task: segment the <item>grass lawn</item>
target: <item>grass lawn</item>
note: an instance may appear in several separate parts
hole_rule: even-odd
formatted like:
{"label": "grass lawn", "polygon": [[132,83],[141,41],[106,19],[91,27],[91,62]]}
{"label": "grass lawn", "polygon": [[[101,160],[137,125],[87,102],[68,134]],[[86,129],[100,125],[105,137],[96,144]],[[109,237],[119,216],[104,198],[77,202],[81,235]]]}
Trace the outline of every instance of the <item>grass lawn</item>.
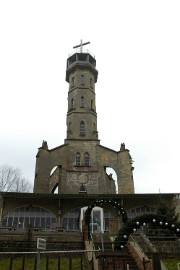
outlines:
{"label": "grass lawn", "polygon": [[168,269],[169,270],[178,270],[177,264],[179,263],[179,268],[180,266],[180,258],[178,259],[174,258],[171,258],[167,259],[163,259],[164,264],[165,264]]}
{"label": "grass lawn", "polygon": [[[23,257],[16,257],[14,258],[13,259],[12,270],[22,270]],[[54,270],[58,269],[58,258],[56,257],[49,257],[48,264],[48,270]],[[27,270],[34,270],[34,266],[35,258],[33,257],[27,257],[25,260],[25,265],[24,269]],[[0,269],[3,270],[9,270],[10,268],[10,258],[2,258],[1,256],[0,261]],[[72,270],[77,270],[81,269],[81,258],[79,257],[72,257],[71,266],[72,264]],[[65,257],[61,257],[60,260],[60,262],[61,270],[65,270],[69,269],[70,262],[69,258]],[[42,270],[46,269],[47,260],[45,256],[42,256],[40,262],[40,270]],[[85,259],[83,256],[82,260],[83,268],[84,270],[87,269],[85,261]]]}

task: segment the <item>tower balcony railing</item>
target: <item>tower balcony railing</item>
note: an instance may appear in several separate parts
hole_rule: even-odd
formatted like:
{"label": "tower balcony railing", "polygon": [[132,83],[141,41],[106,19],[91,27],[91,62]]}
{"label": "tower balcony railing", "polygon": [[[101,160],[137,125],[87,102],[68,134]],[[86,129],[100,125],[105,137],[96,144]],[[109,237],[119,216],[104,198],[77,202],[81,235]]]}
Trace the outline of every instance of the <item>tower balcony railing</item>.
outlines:
{"label": "tower balcony railing", "polygon": [[93,53],[92,54],[90,50],[83,48],[81,49],[80,47],[75,49],[69,54],[68,53],[68,58],[74,54],[77,53],[87,53],[90,54],[95,60],[95,55]]}

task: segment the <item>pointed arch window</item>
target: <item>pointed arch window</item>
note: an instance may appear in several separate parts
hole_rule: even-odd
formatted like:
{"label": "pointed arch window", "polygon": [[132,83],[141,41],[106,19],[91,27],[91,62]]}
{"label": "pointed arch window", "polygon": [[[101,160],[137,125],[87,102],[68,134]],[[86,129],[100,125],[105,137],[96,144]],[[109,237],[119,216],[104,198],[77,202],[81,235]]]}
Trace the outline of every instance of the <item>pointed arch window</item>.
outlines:
{"label": "pointed arch window", "polygon": [[71,102],[71,109],[75,108],[74,107],[74,99],[72,97]]}
{"label": "pointed arch window", "polygon": [[81,96],[81,100],[80,107],[84,107],[84,98],[85,97]]}
{"label": "pointed arch window", "polygon": [[91,98],[91,110],[93,110],[93,100]]}
{"label": "pointed arch window", "polygon": [[69,122],[67,132],[67,136],[69,139],[72,133],[72,129],[71,131],[72,126],[71,122]]}
{"label": "pointed arch window", "polygon": [[90,87],[93,88],[93,86],[92,82],[93,82],[91,77],[90,79]]}
{"label": "pointed arch window", "polygon": [[74,77],[72,77],[71,84],[71,88],[75,87],[74,86]]}
{"label": "pointed arch window", "polygon": [[80,166],[80,159],[81,157],[79,152],[76,153],[75,162],[76,166]]}
{"label": "pointed arch window", "polygon": [[89,153],[86,152],[84,156],[84,166],[90,166],[90,160]]}
{"label": "pointed arch window", "polygon": [[68,129],[68,131],[71,131],[71,126],[72,126],[71,122],[69,122]]}
{"label": "pointed arch window", "polygon": [[80,124],[80,135],[83,136],[85,135],[85,125],[84,121],[81,121]]}
{"label": "pointed arch window", "polygon": [[84,75],[81,75],[81,86],[84,86],[85,84],[85,80]]}

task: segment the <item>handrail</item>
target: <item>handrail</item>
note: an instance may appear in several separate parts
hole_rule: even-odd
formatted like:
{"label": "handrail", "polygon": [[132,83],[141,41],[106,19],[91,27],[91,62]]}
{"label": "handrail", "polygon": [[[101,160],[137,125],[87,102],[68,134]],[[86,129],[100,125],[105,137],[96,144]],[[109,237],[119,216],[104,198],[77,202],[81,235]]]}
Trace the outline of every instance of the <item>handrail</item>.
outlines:
{"label": "handrail", "polygon": [[[144,257],[148,258],[146,254],[144,252],[140,246],[131,234],[130,239],[131,239],[135,242],[133,243],[137,243],[136,244],[140,250],[141,253],[145,255]],[[161,265],[161,269],[164,270],[168,270],[168,269],[162,260],[160,260]],[[153,246],[151,247],[154,249],[155,249]],[[143,239],[144,241],[144,237],[142,237]],[[141,234],[142,236],[142,231]]]}
{"label": "handrail", "polygon": [[168,270],[168,269],[164,263],[164,262],[160,260],[161,266],[161,270]]}
{"label": "handrail", "polygon": [[129,238],[132,239],[132,240],[134,243],[138,248],[145,258],[148,258],[144,251],[143,250],[137,242],[131,234]]}
{"label": "handrail", "polygon": [[[62,251],[56,250],[58,251],[52,250],[54,251],[50,250],[52,251],[40,251],[40,253],[45,254],[60,253],[81,253],[94,252],[98,252],[102,250],[97,249],[99,250],[95,250],[93,249],[91,250],[76,250]],[[35,254],[38,252],[36,251],[29,252],[31,251],[27,252],[0,252],[0,254],[4,254],[2,255],[9,254]]]}

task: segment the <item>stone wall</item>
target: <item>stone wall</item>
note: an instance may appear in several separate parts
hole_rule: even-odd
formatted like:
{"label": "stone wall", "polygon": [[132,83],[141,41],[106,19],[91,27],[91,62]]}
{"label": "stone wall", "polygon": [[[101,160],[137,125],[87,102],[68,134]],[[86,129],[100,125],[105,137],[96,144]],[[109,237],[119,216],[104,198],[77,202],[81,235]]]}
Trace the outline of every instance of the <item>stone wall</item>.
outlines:
{"label": "stone wall", "polygon": [[[122,194],[134,193],[134,185],[132,171],[132,160],[128,150],[125,149],[118,152],[100,145],[98,141],[87,140],[83,141],[79,140],[66,140],[65,144],[51,150],[41,147],[39,150],[37,155],[34,188],[34,193],[51,193],[56,184],[59,186],[59,193],[68,194],[78,194],[83,184],[88,194],[116,194],[115,181],[106,174],[106,166],[111,168],[117,173],[118,193]],[[84,166],[83,159],[86,152],[89,154],[90,158],[89,166]],[[76,152],[80,153],[81,158],[81,162],[80,166],[76,166],[75,161]],[[59,172],[51,176],[51,171],[56,165],[59,169]]]}

